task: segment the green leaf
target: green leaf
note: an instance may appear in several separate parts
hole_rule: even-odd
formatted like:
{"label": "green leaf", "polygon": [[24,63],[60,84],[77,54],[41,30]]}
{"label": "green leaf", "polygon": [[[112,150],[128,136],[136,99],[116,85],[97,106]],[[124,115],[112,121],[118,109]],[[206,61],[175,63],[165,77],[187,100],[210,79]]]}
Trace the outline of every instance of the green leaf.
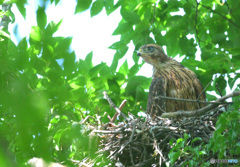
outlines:
{"label": "green leaf", "polygon": [[170,152],[168,155],[170,159],[171,164],[175,164],[174,163],[178,158],[180,155],[180,150],[177,152]]}
{"label": "green leaf", "polygon": [[118,41],[112,44],[112,45],[107,48],[112,49],[116,50],[123,47],[124,45],[123,41]]}
{"label": "green leaf", "polygon": [[120,88],[118,84],[115,80],[108,80],[108,82],[109,90],[110,90],[114,93],[118,94],[119,96],[120,92]]}
{"label": "green leaf", "polygon": [[143,87],[141,86],[137,86],[136,91],[136,95],[135,99],[136,101],[140,101],[143,100],[144,102],[145,98],[145,92]]}
{"label": "green leaf", "polygon": [[75,10],[75,14],[82,12],[88,9],[90,6],[92,2],[92,0],[77,0],[77,4]]}
{"label": "green leaf", "polygon": [[128,64],[127,60],[125,60],[125,61],[120,68],[118,72],[123,73],[121,74],[127,75],[129,71]]}
{"label": "green leaf", "polygon": [[116,71],[111,71],[110,66],[109,68],[106,64],[101,68],[100,72],[100,76],[103,77],[109,78],[110,77],[114,74],[112,73]]}
{"label": "green leaf", "polygon": [[30,40],[31,39],[34,41],[40,42],[41,40],[41,31],[40,27],[37,26],[33,26],[31,30],[30,36]]}
{"label": "green leaf", "polygon": [[73,74],[71,73],[75,70],[76,64],[75,66],[75,61],[76,57],[74,51],[73,53],[65,55],[64,61],[63,63],[64,71],[67,73],[64,75]]}
{"label": "green leaf", "polygon": [[85,61],[85,63],[90,66],[92,65],[92,62],[93,52],[91,52],[86,56]]}
{"label": "green leaf", "polygon": [[18,55],[18,49],[16,45],[15,45],[13,41],[9,40],[8,43],[8,52],[10,56],[10,57],[14,57]]}
{"label": "green leaf", "polygon": [[27,42],[26,37],[24,38],[19,42],[18,46],[19,52],[24,52],[24,54],[27,50],[28,46],[27,47]]}
{"label": "green leaf", "polygon": [[230,48],[228,49],[229,53],[233,55],[233,56],[236,55],[240,55],[240,47],[236,47],[234,48]]}
{"label": "green leaf", "polygon": [[114,0],[105,0],[104,2],[105,8],[107,15],[108,15],[113,12],[116,8],[114,6]]}
{"label": "green leaf", "polygon": [[138,64],[139,58],[141,57],[137,56],[137,51],[134,51],[133,54],[132,58],[135,64]]}
{"label": "green leaf", "polygon": [[191,142],[192,145],[195,141],[201,141],[203,140],[199,137],[195,137]]}
{"label": "green leaf", "polygon": [[96,15],[101,12],[104,6],[104,1],[102,0],[96,0],[92,5],[92,6],[90,10],[91,17],[95,16]]}
{"label": "green leaf", "polygon": [[37,22],[38,26],[42,29],[44,29],[47,23],[47,16],[44,10],[45,9],[39,6],[37,12]]}
{"label": "green leaf", "polygon": [[55,134],[53,138],[58,146],[60,146],[59,143],[60,145],[60,141],[62,136],[65,131],[67,131],[67,129],[59,129]]}
{"label": "green leaf", "polygon": [[18,9],[24,18],[25,20],[26,18],[26,8],[24,6],[27,2],[27,0],[18,0],[16,3]]}
{"label": "green leaf", "polygon": [[129,77],[127,85],[125,91],[126,89],[126,93],[132,95],[134,97],[136,97],[138,87],[142,87],[144,89],[148,89],[150,85],[151,79],[148,78],[143,76],[131,76],[133,77]]}
{"label": "green leaf", "polygon": [[142,64],[135,64],[130,68],[129,73],[129,78],[131,76],[135,76],[140,69],[144,63],[143,61]]}
{"label": "green leaf", "polygon": [[127,10],[122,8],[120,12],[123,18],[131,24],[136,24],[140,22],[140,17],[135,13],[137,12]]}
{"label": "green leaf", "polygon": [[106,64],[104,63],[100,63],[102,64],[99,64],[90,69],[89,74],[90,78],[97,77],[98,77],[98,75],[101,70]]}
{"label": "green leaf", "polygon": [[68,38],[64,38],[60,40],[59,40],[55,48],[55,54],[59,54],[61,56],[59,57],[57,58],[64,58],[64,57],[66,53],[64,52],[68,52],[71,44],[72,42],[72,37],[66,37]]}
{"label": "green leaf", "polygon": [[10,34],[9,33],[4,31],[4,29],[1,29],[0,32],[0,37],[5,37],[10,39]]}
{"label": "green leaf", "polygon": [[217,86],[220,90],[219,89],[220,93],[224,93],[223,92],[225,89],[227,85],[227,83],[225,79],[224,80],[224,76],[221,75],[221,76],[217,78],[214,80],[214,84],[217,89]]}
{"label": "green leaf", "polygon": [[123,24],[119,24],[117,28],[115,30],[112,35],[117,35],[129,32],[131,30],[132,31],[133,30],[131,25],[128,23],[121,23]]}
{"label": "green leaf", "polygon": [[62,18],[58,23],[56,23],[53,21],[52,21],[47,25],[46,32],[47,37],[49,38],[49,35],[51,37],[59,28],[62,22]]}
{"label": "green leaf", "polygon": [[179,55],[179,42],[178,42],[179,40],[177,32],[178,32],[178,29],[174,28],[175,29],[171,29],[167,32],[166,37],[168,43],[167,48],[167,55],[170,57],[175,57],[178,53]]}
{"label": "green leaf", "polygon": [[55,7],[59,2],[60,0],[54,0],[55,2]]}

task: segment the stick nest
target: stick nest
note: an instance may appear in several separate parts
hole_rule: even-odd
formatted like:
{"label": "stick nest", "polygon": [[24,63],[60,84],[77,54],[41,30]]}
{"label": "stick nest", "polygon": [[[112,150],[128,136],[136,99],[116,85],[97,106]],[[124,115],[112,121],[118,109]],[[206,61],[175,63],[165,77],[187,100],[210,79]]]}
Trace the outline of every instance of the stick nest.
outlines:
{"label": "stick nest", "polygon": [[[100,145],[97,153],[98,155],[94,160],[85,159],[83,163],[87,163],[92,165],[105,166],[119,166],[117,167],[127,166],[181,166],[185,164],[185,162],[191,161],[194,157],[191,153],[195,154],[201,150],[204,145],[208,143],[214,132],[218,116],[223,112],[223,109],[227,110],[226,106],[231,103],[224,102],[228,98],[238,96],[240,95],[240,91],[236,91],[220,98],[212,102],[205,107],[194,111],[180,111],[173,113],[163,113],[161,117],[157,117],[153,120],[147,115],[146,119],[140,118],[135,118],[131,115],[127,116],[121,112],[122,104],[118,109],[108,96],[106,92],[104,92],[104,96],[108,101],[111,107],[112,107],[117,111],[113,118],[109,118],[109,123],[105,124],[100,127],[96,127],[91,133],[97,134],[100,138]],[[210,152],[202,158],[203,162],[209,162],[210,159],[217,157]],[[123,122],[113,123],[116,119],[117,115],[121,116],[124,120]],[[192,151],[189,152],[183,149],[186,148]]]}
{"label": "stick nest", "polygon": [[[107,158],[114,161],[116,166],[153,166],[164,165],[170,161],[169,157],[168,155],[174,144],[177,144],[175,139],[184,138],[184,134],[190,134],[188,141],[185,146],[190,145],[193,147],[198,145],[202,142],[207,143],[211,137],[215,129],[215,126],[218,115],[222,112],[217,109],[216,110],[204,115],[198,117],[190,118],[182,118],[184,119],[177,118],[171,119],[158,117],[154,120],[148,119],[144,120],[136,118],[134,119],[130,119],[130,121],[117,124],[109,123],[105,125],[104,130],[94,130],[101,138],[101,148],[97,153],[107,153],[108,157]],[[176,165],[186,161],[186,157],[182,157],[184,158],[177,159],[174,164]],[[202,140],[197,141],[192,144],[191,142],[195,137],[200,137]]]}

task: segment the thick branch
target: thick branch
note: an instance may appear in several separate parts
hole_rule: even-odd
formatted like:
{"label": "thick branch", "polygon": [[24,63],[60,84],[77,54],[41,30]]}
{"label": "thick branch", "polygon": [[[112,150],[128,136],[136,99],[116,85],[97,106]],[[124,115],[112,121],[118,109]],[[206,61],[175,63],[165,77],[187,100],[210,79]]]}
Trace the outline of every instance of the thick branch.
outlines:
{"label": "thick branch", "polygon": [[[195,117],[200,116],[217,107],[220,104],[212,103],[214,104],[209,104],[209,105],[200,109],[193,111],[180,111],[174,112],[164,113],[160,116],[163,118],[168,118],[185,117]],[[220,103],[227,99],[231,97],[239,96],[240,95],[240,91],[236,91],[236,92],[231,93],[220,98],[216,100],[216,102]]]}

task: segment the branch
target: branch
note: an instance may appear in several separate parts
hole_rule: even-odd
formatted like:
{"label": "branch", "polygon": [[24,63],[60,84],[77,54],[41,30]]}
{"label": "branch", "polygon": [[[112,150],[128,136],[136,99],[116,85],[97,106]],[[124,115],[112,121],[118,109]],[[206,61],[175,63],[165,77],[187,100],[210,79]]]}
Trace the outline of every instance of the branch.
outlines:
{"label": "branch", "polygon": [[125,120],[129,121],[129,119],[126,115],[121,112],[119,108],[115,105],[109,97],[106,91],[104,91],[103,94],[104,94],[104,98],[107,100],[111,107],[112,107],[116,110],[118,114],[124,118]]}
{"label": "branch", "polygon": [[209,105],[197,110],[193,111],[180,111],[174,112],[164,113],[160,116],[163,118],[168,118],[185,117],[195,117],[200,116],[217,107],[219,104],[220,103],[227,99],[231,97],[239,96],[240,95],[240,91],[236,91],[236,92],[231,93],[220,98],[215,101],[219,103],[218,104],[214,103],[210,104]]}
{"label": "branch", "polygon": [[121,130],[117,131],[103,130],[95,130],[91,131],[94,133],[98,133],[109,134],[115,134],[126,133],[130,133],[128,131],[122,132]]}
{"label": "branch", "polygon": [[160,98],[164,99],[178,101],[188,102],[197,103],[213,104],[232,104],[232,102],[224,102],[210,101],[202,101],[196,100],[186,99],[178,98],[170,97],[162,96],[158,96],[154,98],[156,99]]}
{"label": "branch", "polygon": [[198,29],[197,24],[198,20],[197,22],[198,12],[198,10],[199,2],[196,0],[196,5],[197,3],[196,7],[196,11],[195,22],[196,36],[197,41],[198,39],[199,45],[200,47],[200,40],[198,36]]}
{"label": "branch", "polygon": [[238,28],[240,28],[240,25],[237,24],[230,19],[229,19],[220,13],[212,9],[211,7],[203,5],[202,3],[201,6],[206,7],[204,8],[208,9],[212,12],[216,14],[217,14],[223,18],[227,20],[231,23]]}
{"label": "branch", "polygon": [[197,100],[198,102],[200,98],[203,93],[205,93],[206,90],[213,80],[212,78],[211,80],[207,85],[202,91],[199,95]]}
{"label": "branch", "polygon": [[[119,108],[120,112],[125,105],[126,105],[127,101],[126,99],[120,104]],[[114,122],[119,114],[120,113],[116,112],[113,117],[114,118],[110,119],[110,122]]]}

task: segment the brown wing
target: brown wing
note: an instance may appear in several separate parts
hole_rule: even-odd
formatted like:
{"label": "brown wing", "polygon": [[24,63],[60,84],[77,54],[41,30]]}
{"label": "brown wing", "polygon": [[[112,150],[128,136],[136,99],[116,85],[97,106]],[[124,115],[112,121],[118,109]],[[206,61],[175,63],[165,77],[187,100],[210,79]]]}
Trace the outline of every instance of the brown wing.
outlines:
{"label": "brown wing", "polygon": [[150,117],[155,117],[157,115],[161,115],[165,110],[166,112],[166,100],[161,98],[156,98],[159,96],[166,96],[166,80],[164,80],[164,78],[157,77],[152,80],[149,91],[148,101],[147,108],[147,112],[152,116]]}

